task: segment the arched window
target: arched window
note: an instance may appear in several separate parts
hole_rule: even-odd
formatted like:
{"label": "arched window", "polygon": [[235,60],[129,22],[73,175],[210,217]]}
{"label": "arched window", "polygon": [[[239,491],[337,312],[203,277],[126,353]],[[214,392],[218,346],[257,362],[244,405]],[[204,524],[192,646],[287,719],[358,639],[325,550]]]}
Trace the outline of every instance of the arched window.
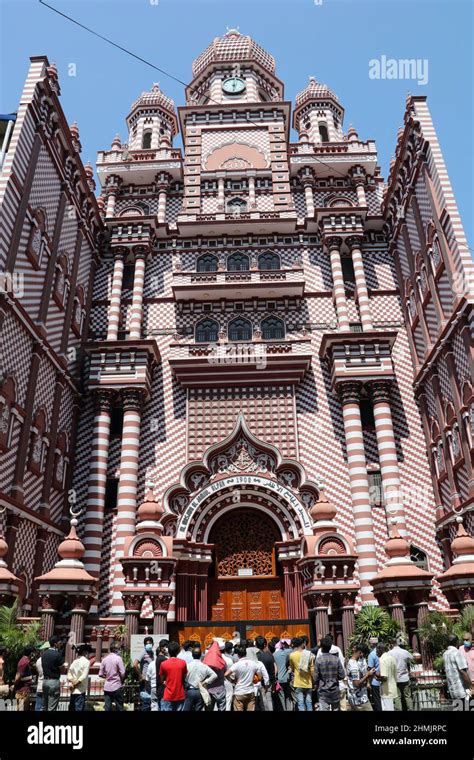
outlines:
{"label": "arched window", "polygon": [[227,207],[227,212],[235,216],[239,216],[241,213],[245,213],[247,210],[247,204],[245,200],[241,198],[234,198],[228,202]]}
{"label": "arched window", "polygon": [[206,254],[197,259],[197,272],[216,272],[218,269],[218,259],[216,255],[210,254]]}
{"label": "arched window", "polygon": [[35,212],[32,224],[27,249],[27,256],[36,270],[41,268],[44,256],[46,243],[46,219],[45,214],[42,209],[39,209]]}
{"label": "arched window", "polygon": [[85,299],[83,286],[79,285],[76,290],[74,301],[73,314],[72,325],[73,329],[79,338],[82,333],[85,312],[84,311],[84,303]]}
{"label": "arched window", "polygon": [[196,327],[195,338],[196,342],[200,342],[204,343],[209,342],[216,342],[218,338],[219,326],[217,322],[213,319],[207,318],[198,323]]}
{"label": "arched window", "polygon": [[68,265],[68,258],[63,252],[58,258],[56,269],[56,273],[53,292],[53,297],[57,305],[61,308],[65,308],[69,290]]}
{"label": "arched window", "polygon": [[421,569],[425,570],[429,570],[427,554],[417,547],[411,544],[410,549],[410,559],[415,565]]}
{"label": "arched window", "polygon": [[45,447],[44,438],[46,430],[46,416],[44,410],[40,409],[36,414],[31,432],[30,443],[30,447],[28,467],[30,471],[37,475],[41,474],[43,467],[45,451]]}
{"label": "arched window", "polygon": [[67,457],[67,437],[65,432],[62,432],[58,435],[55,453],[53,476],[53,486],[55,489],[60,491],[64,489],[66,479]]}
{"label": "arched window", "polygon": [[228,336],[230,341],[248,341],[252,339],[252,327],[250,321],[244,318],[238,318],[231,321],[228,326]]}
{"label": "arched window", "polygon": [[5,381],[0,389],[0,452],[5,452],[11,447],[14,421],[13,409],[15,402],[15,382],[12,377],[8,377]]}
{"label": "arched window", "polygon": [[322,122],[320,122],[318,126],[319,130],[319,134],[321,139],[321,142],[325,143],[330,141],[329,140],[328,129],[326,123]]}
{"label": "arched window", "polygon": [[227,259],[227,271],[249,271],[249,258],[246,254],[239,252],[230,255]]}
{"label": "arched window", "polygon": [[152,133],[151,131],[147,131],[143,133],[142,142],[142,148],[145,149],[150,149],[151,147]]}
{"label": "arched window", "polygon": [[259,270],[278,270],[281,268],[280,259],[279,255],[273,252],[269,251],[259,255],[258,260],[258,266]]}
{"label": "arched window", "polygon": [[263,340],[280,340],[285,338],[285,325],[282,319],[272,316],[263,320],[261,324],[262,336]]}

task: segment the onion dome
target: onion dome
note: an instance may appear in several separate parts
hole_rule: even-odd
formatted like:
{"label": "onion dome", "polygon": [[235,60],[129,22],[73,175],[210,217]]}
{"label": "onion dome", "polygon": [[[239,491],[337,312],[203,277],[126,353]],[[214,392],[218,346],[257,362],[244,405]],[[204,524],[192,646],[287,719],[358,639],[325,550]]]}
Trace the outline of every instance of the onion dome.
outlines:
{"label": "onion dome", "polygon": [[325,523],[333,521],[337,511],[335,506],[327,498],[321,490],[317,503],[316,501],[309,511],[310,515],[315,523],[318,522],[324,521]]}
{"label": "onion dome", "polygon": [[76,529],[78,522],[76,518],[72,518],[70,522],[70,531],[63,541],[59,544],[58,549],[59,560],[56,563],[51,571],[34,579],[40,582],[67,583],[81,583],[88,584],[95,583],[95,579],[85,570],[82,560],[85,551],[85,547],[77,534]]}
{"label": "onion dome", "polygon": [[139,522],[137,526],[137,531],[144,530],[153,530],[162,529],[161,523],[159,522],[164,513],[164,509],[162,505],[156,501],[153,490],[153,483],[149,482],[147,485],[147,492],[144,500],[138,509],[137,514]]}
{"label": "onion dome", "polygon": [[451,603],[457,606],[472,603],[474,600],[474,537],[470,536],[466,531],[461,517],[456,518],[458,525],[457,534],[451,543],[451,547],[454,557],[452,564],[445,572],[440,575],[437,579],[443,592]]}
{"label": "onion dome", "polygon": [[197,77],[210,64],[225,62],[233,64],[237,62],[254,61],[264,68],[265,70],[273,75],[275,74],[276,66],[275,59],[248,35],[243,35],[236,29],[230,29],[221,37],[216,37],[210,45],[193,61],[192,70],[193,78]]}
{"label": "onion dome", "polygon": [[411,561],[410,554],[410,546],[408,541],[398,533],[397,520],[393,518],[391,534],[386,543],[384,548],[388,558],[382,571],[373,579],[369,582],[378,586],[385,581],[393,581],[397,579],[400,583],[407,580],[420,581],[424,583],[432,580],[433,574],[420,568]]}
{"label": "onion dome", "polygon": [[173,100],[162,92],[158,83],[154,83],[152,86],[150,91],[144,91],[134,102],[131,107],[131,113],[137,108],[152,108],[157,107],[170,112],[170,113],[175,114],[175,105]]}
{"label": "onion dome", "polygon": [[295,110],[299,110],[304,105],[311,101],[325,100],[329,98],[336,102],[340,106],[337,96],[329,89],[327,85],[317,82],[316,78],[310,75],[308,85],[295,96]]}
{"label": "onion dome", "polygon": [[455,558],[454,563],[459,563],[465,560],[467,556],[471,557],[471,561],[474,562],[474,537],[469,536],[464,527],[461,516],[457,518],[458,526],[457,534],[451,544],[451,548]]}

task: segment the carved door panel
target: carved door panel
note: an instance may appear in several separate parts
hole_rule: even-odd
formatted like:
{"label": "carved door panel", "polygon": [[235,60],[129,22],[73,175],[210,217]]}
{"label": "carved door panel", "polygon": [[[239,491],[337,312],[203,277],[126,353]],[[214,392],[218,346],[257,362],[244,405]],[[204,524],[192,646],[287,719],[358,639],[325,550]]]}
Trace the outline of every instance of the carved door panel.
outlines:
{"label": "carved door panel", "polygon": [[273,620],[284,619],[286,614],[283,593],[283,580],[277,579],[234,580],[228,579],[218,579],[211,581],[210,588],[211,620],[221,621],[226,620]]}

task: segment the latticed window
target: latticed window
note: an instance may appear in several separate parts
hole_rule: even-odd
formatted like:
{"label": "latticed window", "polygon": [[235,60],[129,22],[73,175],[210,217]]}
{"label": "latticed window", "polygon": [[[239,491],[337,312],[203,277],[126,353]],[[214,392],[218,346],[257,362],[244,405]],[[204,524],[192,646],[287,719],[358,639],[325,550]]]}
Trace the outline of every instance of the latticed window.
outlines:
{"label": "latticed window", "polygon": [[427,557],[426,553],[417,547],[411,544],[410,549],[410,560],[418,567],[424,570],[429,570]]}
{"label": "latticed window", "polygon": [[218,260],[216,256],[212,254],[207,254],[200,257],[197,262],[197,272],[216,272],[218,269]]}
{"label": "latticed window", "polygon": [[269,251],[264,253],[260,254],[258,258],[258,266],[259,270],[276,270],[280,269],[280,259],[278,254]]}
{"label": "latticed window", "polygon": [[209,542],[215,544],[216,575],[220,577],[230,576],[235,577],[244,573],[256,576],[271,576],[275,574],[275,542],[282,540],[276,525],[265,516],[251,511],[239,510],[235,515],[231,514],[224,519],[217,522],[210,533]]}
{"label": "latticed window", "polygon": [[209,318],[202,321],[196,326],[196,342],[216,342],[218,338],[219,327],[218,323],[214,320]]}
{"label": "latticed window", "polygon": [[384,501],[382,485],[382,478],[380,472],[368,472],[369,495],[370,505],[373,506],[379,506],[383,505]]}
{"label": "latticed window", "polygon": [[285,335],[285,326],[283,320],[277,317],[268,317],[262,321],[261,326],[262,334],[262,338],[266,340],[280,340],[284,339]]}
{"label": "latticed window", "polygon": [[228,271],[249,271],[249,257],[245,254],[238,252],[229,256],[227,260],[227,267]]}
{"label": "latticed window", "polygon": [[228,202],[227,207],[227,211],[231,214],[237,216],[247,211],[247,205],[246,201],[240,198],[234,198]]}
{"label": "latticed window", "polygon": [[229,323],[228,330],[228,336],[231,341],[247,341],[252,339],[252,327],[250,322],[246,319],[242,318],[238,318]]}

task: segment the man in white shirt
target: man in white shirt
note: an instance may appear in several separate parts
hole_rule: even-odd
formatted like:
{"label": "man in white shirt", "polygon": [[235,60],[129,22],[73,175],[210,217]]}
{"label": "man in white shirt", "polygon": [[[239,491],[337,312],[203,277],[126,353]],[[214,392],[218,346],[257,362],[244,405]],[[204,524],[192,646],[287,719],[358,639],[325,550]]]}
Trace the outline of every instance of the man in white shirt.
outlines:
{"label": "man in white shirt", "polygon": [[181,659],[188,663],[192,662],[193,658],[192,652],[193,644],[197,643],[189,640],[185,640],[183,644],[180,652],[178,655],[178,659]]}
{"label": "man in white shirt", "polygon": [[399,645],[404,641],[400,638],[393,646],[389,653],[396,660],[397,670],[397,690],[398,694],[395,700],[395,711],[401,711],[404,709],[407,711],[413,711],[413,705],[411,691],[409,670],[410,664],[415,662],[413,655]]}
{"label": "man in white shirt", "polygon": [[93,649],[87,644],[79,644],[76,648],[77,655],[71,664],[68,670],[67,677],[68,682],[72,690],[70,700],[69,710],[74,711],[85,711],[85,706],[90,664],[89,656]]}
{"label": "man in white shirt", "polygon": [[463,653],[459,651],[458,647],[459,643],[458,639],[455,635],[451,635],[448,640],[448,646],[443,655],[443,662],[446,675],[448,691],[451,699],[465,699],[469,696],[473,685],[469,676],[468,663]]}
{"label": "man in white shirt", "polygon": [[192,661],[187,665],[187,669],[185,689],[186,696],[183,711],[202,711],[204,708],[204,700],[200,689],[200,685],[206,687],[212,684],[219,675],[201,660],[202,650],[194,646],[192,652]]}
{"label": "man in white shirt", "polygon": [[42,665],[41,660],[41,656],[43,652],[50,648],[49,641],[46,641],[39,647],[40,655],[35,664],[35,667],[38,675],[36,691],[35,711],[43,711],[44,707],[43,702],[43,685],[44,677]]}
{"label": "man in white shirt", "polygon": [[235,711],[254,711],[256,700],[254,678],[256,675],[260,683],[263,680],[264,687],[268,687],[270,683],[268,673],[264,665],[259,661],[248,658],[246,647],[240,645],[235,647],[235,652],[239,659],[225,673],[225,678],[235,679],[234,696],[233,706]]}
{"label": "man in white shirt", "polygon": [[[228,671],[234,663],[232,655],[234,650],[234,646],[232,641],[226,641],[222,653],[223,658],[226,664],[226,668]],[[226,701],[226,711],[231,711],[234,690],[232,682],[227,678],[225,679]]]}

